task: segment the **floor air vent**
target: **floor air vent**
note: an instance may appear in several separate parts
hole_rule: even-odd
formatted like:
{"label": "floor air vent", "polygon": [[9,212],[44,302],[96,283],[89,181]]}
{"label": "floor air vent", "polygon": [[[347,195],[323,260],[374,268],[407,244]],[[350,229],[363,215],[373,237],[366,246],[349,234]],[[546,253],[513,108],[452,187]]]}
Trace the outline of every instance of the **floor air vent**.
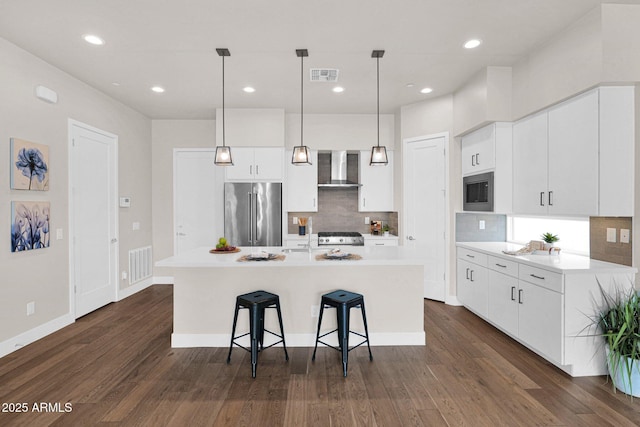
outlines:
{"label": "floor air vent", "polygon": [[134,249],[129,251],[129,284],[133,284],[149,277],[152,275],[152,247],[150,246]]}
{"label": "floor air vent", "polygon": [[337,82],[339,73],[339,69],[317,68],[311,68],[310,71],[310,80],[313,82]]}

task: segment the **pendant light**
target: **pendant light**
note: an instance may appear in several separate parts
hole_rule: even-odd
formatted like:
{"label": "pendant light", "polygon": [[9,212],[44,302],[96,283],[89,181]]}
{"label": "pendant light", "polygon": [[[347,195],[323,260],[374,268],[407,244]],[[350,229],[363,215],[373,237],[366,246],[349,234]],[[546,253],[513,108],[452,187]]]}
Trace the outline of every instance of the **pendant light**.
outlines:
{"label": "pendant light", "polygon": [[301,111],[300,115],[301,119],[301,124],[300,126],[301,130],[300,145],[294,146],[291,163],[294,165],[311,165],[310,153],[308,147],[303,144],[303,103],[304,99],[303,95],[304,81],[304,64],[303,66],[304,57],[308,56],[308,49],[296,49],[296,54],[301,60]]}
{"label": "pendant light", "polygon": [[230,51],[225,48],[215,48],[218,55],[222,57],[222,146],[216,146],[215,159],[214,163],[219,166],[232,166],[233,164],[230,147],[225,146],[225,111],[224,80],[224,73],[225,69],[224,64],[224,60],[226,56],[230,56]]}
{"label": "pendant light", "polygon": [[372,147],[370,163],[371,166],[388,165],[388,159],[386,150],[386,146],[380,146],[380,118],[379,95],[379,59],[382,58],[385,52],[384,50],[372,50],[372,58],[376,58],[377,70],[377,145]]}

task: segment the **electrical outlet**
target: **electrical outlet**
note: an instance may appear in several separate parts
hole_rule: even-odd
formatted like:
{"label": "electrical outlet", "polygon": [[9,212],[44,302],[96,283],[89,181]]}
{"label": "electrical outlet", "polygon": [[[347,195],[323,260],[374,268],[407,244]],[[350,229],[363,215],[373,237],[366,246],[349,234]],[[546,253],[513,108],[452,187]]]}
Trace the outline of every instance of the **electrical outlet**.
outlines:
{"label": "electrical outlet", "polygon": [[299,223],[298,217],[295,217],[294,215],[293,219],[293,223],[294,225],[298,225]]}
{"label": "electrical outlet", "polygon": [[126,271],[122,271],[122,272],[121,276],[122,280],[126,280],[128,276],[127,272]]}
{"label": "electrical outlet", "polygon": [[63,238],[63,229],[59,228],[57,229],[56,230],[56,240],[62,240]]}
{"label": "electrical outlet", "polygon": [[140,222],[133,222],[132,226],[132,230],[134,230],[135,231],[140,229]]}
{"label": "electrical outlet", "polygon": [[26,311],[27,316],[30,316],[34,314],[35,312],[35,302],[32,301],[27,304]]}
{"label": "electrical outlet", "polygon": [[623,243],[630,243],[630,230],[628,229],[620,229],[620,242]]}
{"label": "electrical outlet", "polygon": [[311,313],[311,317],[313,318],[317,318],[319,315],[319,309],[320,309],[319,305],[312,305],[310,309]]}
{"label": "electrical outlet", "polygon": [[369,225],[370,223],[370,217],[365,217],[364,222],[365,224]]}
{"label": "electrical outlet", "polygon": [[615,228],[607,228],[606,235],[606,241],[612,243],[614,243],[618,240],[616,239],[617,229]]}
{"label": "electrical outlet", "polygon": [[480,220],[479,223],[479,228],[480,230],[484,230],[485,228],[485,220]]}

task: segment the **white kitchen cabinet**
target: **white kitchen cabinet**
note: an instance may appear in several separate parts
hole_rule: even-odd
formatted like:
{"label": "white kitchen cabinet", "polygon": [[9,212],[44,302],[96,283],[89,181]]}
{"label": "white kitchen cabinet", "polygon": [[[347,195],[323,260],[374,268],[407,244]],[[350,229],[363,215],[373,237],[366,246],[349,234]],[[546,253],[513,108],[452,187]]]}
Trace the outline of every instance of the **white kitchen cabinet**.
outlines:
{"label": "white kitchen cabinet", "polygon": [[231,152],[234,165],[225,167],[225,181],[230,182],[255,181],[282,181],[283,177],[283,149],[279,147],[232,147]]}
{"label": "white kitchen cabinet", "polygon": [[512,163],[512,123],[496,122],[488,125],[462,137],[461,141],[462,161],[462,169],[463,177],[488,172],[494,172],[494,213],[512,213],[512,191],[513,186]]}
{"label": "white kitchen cabinet", "polygon": [[293,152],[289,150],[285,153],[286,168],[287,210],[291,212],[318,212],[318,194],[317,179],[318,175],[317,154],[317,150],[310,150],[311,161],[312,165],[293,165],[290,161]]}
{"label": "white kitchen cabinet", "polygon": [[463,176],[472,175],[492,170],[495,168],[495,126],[491,124],[468,134],[462,137],[461,142],[462,168]]}
{"label": "white kitchen cabinet", "polygon": [[559,293],[519,279],[518,300],[518,337],[529,346],[545,356],[552,361],[559,364],[563,364],[563,351],[562,347],[563,329],[563,295]]}
{"label": "white kitchen cabinet", "polygon": [[634,91],[633,87],[603,87],[582,94],[547,110],[519,121],[513,125],[513,212],[517,214],[591,216],[633,216]]}
{"label": "white kitchen cabinet", "polygon": [[457,292],[458,298],[464,305],[475,313],[485,318],[487,317],[488,309],[488,270],[486,266],[487,255],[460,248],[458,248],[457,277]]}
{"label": "white kitchen cabinet", "polygon": [[488,276],[488,319],[498,327],[511,335],[518,336],[518,302],[517,298],[518,294],[518,264],[490,256],[488,262],[489,271]]}
{"label": "white kitchen cabinet", "polygon": [[547,112],[525,118],[515,123],[513,127],[513,211],[517,214],[547,214],[546,204],[547,178],[547,149],[548,145],[547,128]]}
{"label": "white kitchen cabinet", "polygon": [[598,215],[598,91],[594,90],[572,99],[549,110],[548,123],[548,173],[547,202],[549,214],[562,215]]}
{"label": "white kitchen cabinet", "polygon": [[364,246],[399,246],[399,240],[398,236],[392,236],[390,235],[386,237],[384,236],[374,236],[364,234]]}
{"label": "white kitchen cabinet", "polygon": [[385,166],[371,166],[369,163],[371,151],[361,151],[359,161],[359,181],[362,185],[359,189],[359,206],[358,210],[361,212],[380,212],[393,211],[394,207],[393,198],[393,151],[387,150],[388,164]]}

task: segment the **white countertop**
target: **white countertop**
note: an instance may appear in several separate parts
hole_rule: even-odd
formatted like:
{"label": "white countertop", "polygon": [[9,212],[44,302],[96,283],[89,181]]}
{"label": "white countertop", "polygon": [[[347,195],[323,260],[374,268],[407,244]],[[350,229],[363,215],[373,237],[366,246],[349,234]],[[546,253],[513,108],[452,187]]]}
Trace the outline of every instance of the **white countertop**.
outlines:
{"label": "white countertop", "polygon": [[560,255],[535,254],[520,256],[507,255],[502,252],[503,250],[510,251],[516,251],[524,246],[505,242],[456,242],[457,246],[477,251],[509,260],[513,260],[536,267],[565,274],[590,272],[593,273],[636,273],[637,269],[633,267],[590,259],[589,257],[560,252]]}
{"label": "white countertop", "polygon": [[[316,260],[316,255],[328,252],[334,247],[328,247],[320,249],[313,249],[310,253],[306,251],[300,252],[283,252],[283,247],[241,247],[241,252],[226,254],[209,254],[210,247],[201,247],[177,256],[167,258],[154,263],[158,267],[254,267],[289,267],[306,266],[329,267],[356,265],[361,266],[390,265],[424,265],[420,251],[408,246],[350,246],[340,248],[344,252],[352,253],[362,256],[361,260]],[[285,255],[285,259],[281,261],[260,261],[238,262],[237,259],[244,255],[261,251]]]}

